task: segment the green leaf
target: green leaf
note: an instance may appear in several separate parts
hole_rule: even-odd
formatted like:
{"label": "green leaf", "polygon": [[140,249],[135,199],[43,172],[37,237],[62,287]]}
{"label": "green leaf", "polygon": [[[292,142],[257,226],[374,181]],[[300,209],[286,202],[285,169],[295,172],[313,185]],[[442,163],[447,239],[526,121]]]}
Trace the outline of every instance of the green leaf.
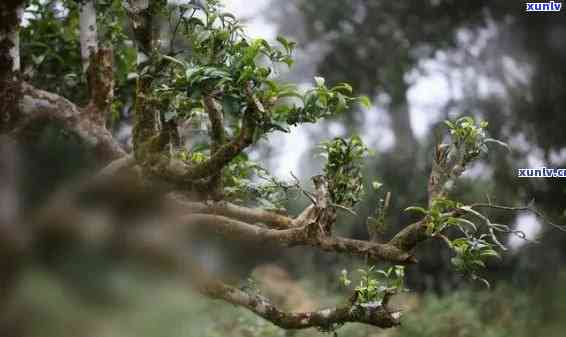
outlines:
{"label": "green leaf", "polygon": [[34,55],[32,55],[32,62],[35,64],[33,65],[39,66],[44,60],[46,56],[46,54],[42,54],[38,56]]}
{"label": "green leaf", "polygon": [[370,109],[371,107],[371,101],[368,96],[360,96],[358,99],[361,106],[367,109]]}
{"label": "green leaf", "polygon": [[480,253],[480,256],[485,257],[492,257],[501,258],[500,254],[496,251],[491,249],[489,250],[485,250]]}
{"label": "green leaf", "polygon": [[187,68],[187,64],[183,61],[177,59],[168,55],[161,55],[161,57],[169,61],[181,66],[181,67],[186,68]]}
{"label": "green leaf", "polygon": [[284,37],[282,36],[277,36],[277,40],[285,49],[288,53],[290,53],[294,50],[296,43],[292,41],[290,41]]}
{"label": "green leaf", "polygon": [[346,83],[339,83],[338,85],[332,88],[332,91],[337,91],[341,92],[345,94],[350,94],[354,91],[353,90],[350,84]]}
{"label": "green leaf", "polygon": [[454,219],[458,222],[459,222],[468,226],[472,228],[474,232],[477,232],[478,229],[476,225],[472,222],[466,219],[460,218],[452,218]]}
{"label": "green leaf", "polygon": [[455,126],[451,121],[445,120],[443,123],[450,129],[454,129],[455,127]]}
{"label": "green leaf", "polygon": [[476,259],[477,260],[473,260],[470,262],[474,265],[478,266],[482,268],[485,268],[486,266],[484,262],[482,260]]}
{"label": "green leaf", "polygon": [[413,206],[409,206],[411,207],[408,207],[403,211],[408,212],[412,212],[410,211],[421,213],[426,215],[428,212],[427,210],[421,207]]}
{"label": "green leaf", "polygon": [[377,180],[372,182],[372,188],[376,191],[377,191],[384,185]]}

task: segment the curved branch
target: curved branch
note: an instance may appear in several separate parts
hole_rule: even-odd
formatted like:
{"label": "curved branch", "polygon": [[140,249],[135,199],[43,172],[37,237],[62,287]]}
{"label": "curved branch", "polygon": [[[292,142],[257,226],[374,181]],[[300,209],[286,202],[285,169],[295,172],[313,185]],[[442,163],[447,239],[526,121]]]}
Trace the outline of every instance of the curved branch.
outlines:
{"label": "curved branch", "polygon": [[399,325],[400,312],[389,312],[386,307],[380,305],[370,306],[354,305],[309,312],[286,312],[279,309],[266,298],[258,294],[251,294],[218,281],[215,281],[205,286],[202,291],[207,296],[225,301],[245,308],[278,326],[284,329],[302,329],[314,327],[318,327],[325,330],[330,330],[339,325],[349,322],[355,322],[367,324],[382,328],[388,328]]}
{"label": "curved branch", "polygon": [[249,223],[262,223],[272,228],[281,229],[288,229],[296,226],[294,224],[294,220],[286,216],[260,209],[243,207],[226,201],[222,201],[210,203],[192,202],[191,201],[183,200],[183,196],[178,194],[171,194],[166,197],[181,211],[195,213],[219,215],[224,216]]}
{"label": "curved branch", "polygon": [[21,94],[18,108],[19,114],[12,120],[8,124],[7,131],[10,136],[20,137],[24,135],[25,129],[34,122],[41,120],[57,121],[61,123],[64,128],[75,133],[88,144],[94,147],[96,154],[101,160],[102,164],[124,156],[126,153],[112,135],[106,128],[103,121],[98,114],[92,114],[89,109],[83,109],[78,107],[68,100],[58,95],[38,89],[26,83],[22,83],[18,86]]}
{"label": "curved branch", "polygon": [[553,227],[553,228],[561,231],[566,232],[566,225],[562,225],[556,224],[545,217],[542,213],[531,206],[525,206],[515,207],[505,206],[490,204],[480,203],[470,205],[471,208],[488,208],[502,210],[517,212],[521,212],[521,211],[533,213],[533,214],[541,219],[546,223]]}
{"label": "curved branch", "polygon": [[206,178],[218,173],[221,169],[238,155],[246,148],[252,144],[256,126],[254,119],[255,109],[248,108],[244,114],[241,129],[236,139],[219,147],[215,153],[207,160],[199,164],[188,167],[182,177],[186,180],[192,180]]}
{"label": "curved branch", "polygon": [[419,243],[426,240],[430,238],[426,233],[426,221],[423,219],[419,221],[409,225],[399,232],[387,243],[404,251],[410,251],[414,249]]}
{"label": "curved branch", "polygon": [[210,230],[228,238],[243,240],[256,241],[268,244],[276,244],[284,246],[311,246],[329,252],[345,253],[363,257],[367,257],[373,260],[380,260],[403,264],[416,262],[414,256],[390,244],[383,244],[332,236],[326,236],[318,230],[318,223],[313,222],[301,227],[281,230],[263,228],[241,221],[232,219],[225,216],[195,213],[182,216],[177,222],[185,226],[193,227],[198,226],[197,230]]}
{"label": "curved branch", "polygon": [[[225,142],[226,135],[225,134],[223,113],[217,108],[216,103],[212,95],[206,95],[203,99],[204,106],[209,118],[211,126],[210,134],[211,142],[211,154],[215,154],[216,152]],[[212,194],[215,199],[221,197],[222,191],[222,170],[219,170],[212,178],[211,183],[214,190]]]}

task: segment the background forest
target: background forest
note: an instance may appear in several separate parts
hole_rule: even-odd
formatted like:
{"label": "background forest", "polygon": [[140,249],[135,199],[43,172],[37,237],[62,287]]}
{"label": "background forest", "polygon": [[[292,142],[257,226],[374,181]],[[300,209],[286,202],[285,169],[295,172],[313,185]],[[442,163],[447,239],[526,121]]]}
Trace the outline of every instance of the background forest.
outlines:
{"label": "background forest", "polygon": [[[301,126],[261,142],[248,155],[282,179],[306,181],[323,166],[316,144],[331,137],[359,135],[374,153],[364,165],[365,177],[378,177],[379,189],[369,191],[366,200],[355,208],[362,219],[372,215],[377,204],[389,199],[385,226],[374,235],[387,238],[415,219],[415,214],[402,211],[409,205],[426,205],[426,186],[435,144],[441,141],[447,127],[441,122],[466,115],[487,121],[490,136],[506,141],[510,150],[496,147],[469,169],[450,193],[463,202],[478,200],[518,206],[530,203],[557,223],[566,223],[566,180],[557,178],[517,178],[517,168],[566,167],[566,17],[564,11],[553,13],[525,13],[524,2],[501,0],[433,0],[421,1],[339,0],[225,1],[226,10],[242,16],[251,36],[274,40],[280,33],[297,42],[295,65],[290,70],[281,67],[280,79],[309,84],[315,76],[323,76],[328,85],[349,82],[355,91],[371,98],[371,107],[354,106],[339,116],[315,125]],[[45,254],[20,284],[0,328],[17,336],[165,336],[315,336],[325,333],[313,329],[289,333],[239,308],[217,303],[189,292],[180,281],[85,250],[56,251],[61,247],[44,247]],[[483,276],[492,283],[490,289],[457,273],[451,266],[452,253],[436,240],[418,246],[419,264],[406,269],[406,286],[410,291],[395,299],[408,313],[399,328],[386,330],[351,324],[336,331],[339,336],[563,336],[566,326],[562,316],[566,309],[566,233],[559,232],[527,213],[511,214],[492,209],[489,214],[494,221],[510,224],[527,235],[528,241],[509,235],[501,238],[512,248],[499,260],[490,261]],[[301,248],[282,250],[219,240],[203,243],[197,257],[221,275],[261,289],[290,310],[311,310],[338,302],[347,293],[339,281],[341,271],[367,267],[363,260]],[[74,1],[30,0],[25,12],[21,36],[22,74],[33,86],[61,94],[77,104],[87,99],[86,81],[81,74],[78,9]],[[81,144],[62,132],[57,125],[45,125],[39,131],[40,143],[22,144],[20,158],[22,206],[30,210],[63,184],[93,168],[93,160],[83,153]],[[114,46],[116,100],[112,106],[111,129],[125,148],[131,147],[135,51],[120,0],[98,0],[100,41]],[[353,238],[368,239],[367,228],[341,212],[337,232]],[[309,200],[300,195],[284,201],[291,210],[302,210]],[[160,34],[172,34],[164,18]],[[257,181],[241,181],[253,187]]]}

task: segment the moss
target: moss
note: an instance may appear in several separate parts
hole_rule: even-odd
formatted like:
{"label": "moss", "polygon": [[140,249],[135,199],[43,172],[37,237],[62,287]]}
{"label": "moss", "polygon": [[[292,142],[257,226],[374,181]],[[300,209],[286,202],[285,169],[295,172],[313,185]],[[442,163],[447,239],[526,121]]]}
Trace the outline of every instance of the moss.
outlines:
{"label": "moss", "polygon": [[112,59],[113,55],[111,49],[99,49],[98,52],[90,55],[90,65],[87,72],[90,98],[91,102],[95,105],[100,112],[105,113],[108,111],[112,102],[113,94],[113,88]]}
{"label": "moss", "polygon": [[136,158],[139,162],[144,162],[149,154],[154,153],[158,144],[158,140],[155,139],[156,136],[155,123],[156,125],[155,114],[151,106],[151,101],[148,96],[150,89],[150,80],[142,77],[138,80],[136,92],[135,113],[134,119],[133,140],[134,150]]}

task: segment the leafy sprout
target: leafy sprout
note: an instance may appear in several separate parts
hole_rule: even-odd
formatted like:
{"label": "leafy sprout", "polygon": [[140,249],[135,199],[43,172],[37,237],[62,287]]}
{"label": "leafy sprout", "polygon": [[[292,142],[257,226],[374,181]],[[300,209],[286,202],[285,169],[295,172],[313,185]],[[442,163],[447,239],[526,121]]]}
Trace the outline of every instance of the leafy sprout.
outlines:
{"label": "leafy sprout", "polygon": [[488,123],[485,121],[476,122],[472,117],[465,116],[453,121],[443,121],[449,130],[451,138],[451,160],[454,165],[459,165],[460,169],[455,172],[457,174],[461,173],[461,170],[468,164],[479,158],[481,154],[484,154],[488,152],[487,144],[491,143],[495,143],[504,147],[508,148],[505,143],[495,139],[487,137],[486,130]]}
{"label": "leafy sprout", "polygon": [[[373,215],[368,217],[366,221],[366,224],[371,241],[377,241],[378,237],[384,233],[387,228],[386,219],[388,209],[390,204],[391,196],[391,192],[386,192],[384,196],[378,199],[377,206],[375,210]],[[375,192],[379,192],[383,184],[376,180],[372,182],[372,188]]]}
{"label": "leafy sprout", "polygon": [[[406,290],[404,287],[404,266],[396,265],[383,270],[378,270],[373,266],[366,268],[361,268],[356,271],[359,277],[359,283],[354,287],[355,295],[355,303],[362,305],[367,304],[380,304],[383,300],[386,294],[395,294]],[[353,282],[349,279],[347,270],[342,270],[340,280],[343,286],[350,287]]]}
{"label": "leafy sprout", "polygon": [[324,173],[329,182],[330,197],[333,203],[347,207],[352,207],[360,201],[364,193],[362,170],[363,160],[368,154],[368,149],[357,135],[348,139],[336,138],[330,141],[323,142],[320,147],[323,151],[321,155],[327,159],[324,169]]}

